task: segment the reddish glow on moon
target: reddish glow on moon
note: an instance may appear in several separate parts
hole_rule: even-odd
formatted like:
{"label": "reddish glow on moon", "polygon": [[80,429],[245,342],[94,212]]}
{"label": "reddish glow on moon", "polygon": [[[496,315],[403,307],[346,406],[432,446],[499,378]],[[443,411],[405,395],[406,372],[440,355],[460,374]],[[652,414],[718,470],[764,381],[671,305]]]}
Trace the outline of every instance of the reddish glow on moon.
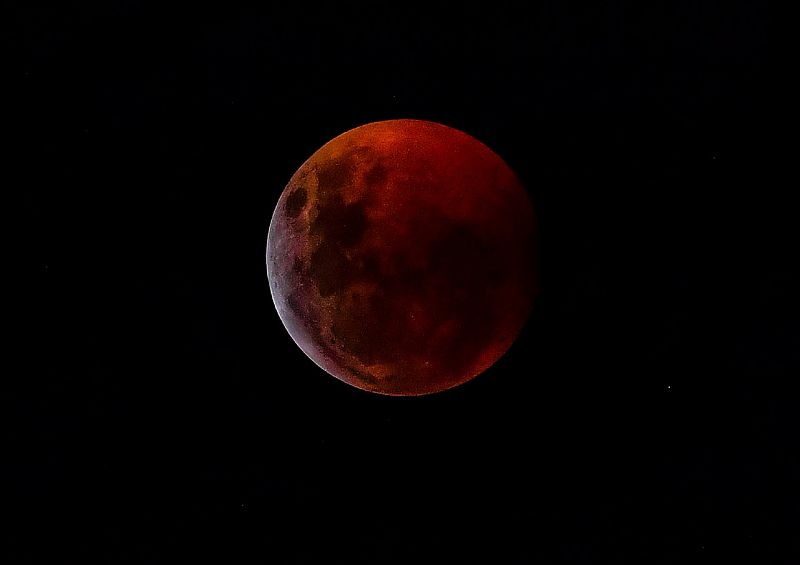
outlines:
{"label": "reddish glow on moon", "polygon": [[364,125],[336,137],[311,156],[294,175],[279,199],[270,224],[267,248],[267,270],[272,297],[281,320],[295,342],[317,365],[342,381],[367,391],[392,395],[423,395],[460,385],[486,370],[510,348],[529,314],[537,287],[536,227],[532,206],[516,176],[497,154],[469,135],[436,123],[414,120],[394,120]]}

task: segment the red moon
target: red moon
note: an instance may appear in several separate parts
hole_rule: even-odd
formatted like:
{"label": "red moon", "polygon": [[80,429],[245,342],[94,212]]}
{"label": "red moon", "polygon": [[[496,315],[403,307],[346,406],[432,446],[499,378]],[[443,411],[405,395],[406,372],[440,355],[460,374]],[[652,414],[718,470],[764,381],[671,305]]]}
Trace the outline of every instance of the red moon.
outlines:
{"label": "red moon", "polygon": [[462,384],[486,370],[509,349],[527,319],[537,290],[536,225],[531,201],[514,173],[498,155],[470,135],[436,123],[416,120],[393,120],[367,124],[338,136],[313,154],[295,173],[279,199],[270,224],[267,245],[267,273],[275,307],[290,336],[309,358],[331,375],[357,388],[381,394],[401,396],[432,394]]}

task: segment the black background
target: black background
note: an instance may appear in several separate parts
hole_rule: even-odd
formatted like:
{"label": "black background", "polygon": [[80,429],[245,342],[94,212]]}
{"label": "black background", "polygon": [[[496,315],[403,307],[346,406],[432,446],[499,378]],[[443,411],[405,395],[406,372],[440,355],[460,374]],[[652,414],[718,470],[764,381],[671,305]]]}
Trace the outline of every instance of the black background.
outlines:
{"label": "black background", "polygon": [[[402,4],[284,8],[228,2],[210,5],[121,2],[12,2],[1,26],[13,61],[5,70],[10,121],[9,186],[23,201],[10,211],[23,221],[11,240],[23,285],[8,300],[17,308],[11,345],[24,362],[2,377],[4,510],[14,522],[0,534],[4,563],[435,564],[592,564],[797,563],[800,558],[800,469],[796,375],[800,373],[794,212],[783,196],[792,185],[780,174],[782,113],[769,69],[768,16],[765,3],[729,0],[582,4],[547,0],[520,7],[458,4],[439,12]],[[271,305],[263,261],[271,209],[292,172],[325,141],[364,122],[401,117],[437,120],[475,135],[503,156],[528,187],[539,217],[542,237],[542,290],[535,312],[513,349],[484,375],[453,391],[422,398],[379,397],[351,388],[322,373],[290,340]]]}

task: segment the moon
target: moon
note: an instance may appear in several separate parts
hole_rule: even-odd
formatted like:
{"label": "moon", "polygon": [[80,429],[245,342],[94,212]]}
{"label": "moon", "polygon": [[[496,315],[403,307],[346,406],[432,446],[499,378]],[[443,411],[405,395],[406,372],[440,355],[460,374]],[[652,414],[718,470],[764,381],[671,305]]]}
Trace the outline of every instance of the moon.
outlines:
{"label": "moon", "polygon": [[387,395],[408,396],[436,393],[467,382],[493,365],[512,345],[530,313],[538,287],[537,232],[533,207],[519,179],[499,156],[476,139],[456,129],[428,121],[403,119],[370,123],[343,133],[315,152],[292,177],[278,201],[270,223],[267,241],[267,276],[278,315],[293,340],[311,360],[334,377],[363,390]]}

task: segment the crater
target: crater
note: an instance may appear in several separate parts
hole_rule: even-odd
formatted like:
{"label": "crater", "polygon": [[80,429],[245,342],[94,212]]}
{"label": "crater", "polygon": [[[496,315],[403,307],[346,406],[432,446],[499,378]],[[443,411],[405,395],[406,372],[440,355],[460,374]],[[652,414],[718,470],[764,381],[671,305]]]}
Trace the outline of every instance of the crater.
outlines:
{"label": "crater", "polygon": [[289,194],[285,202],[285,214],[291,218],[296,218],[304,208],[308,200],[308,195],[306,189],[303,187],[299,187]]}
{"label": "crater", "polygon": [[389,172],[386,166],[378,163],[371,167],[364,177],[364,180],[369,187],[372,188],[376,185],[381,185],[385,183],[388,177]]}
{"label": "crater", "polygon": [[337,244],[347,248],[355,246],[362,238],[367,228],[367,218],[362,203],[345,204],[340,195],[335,195],[320,204],[318,216],[311,225],[311,234],[320,235],[323,241]]}
{"label": "crater", "polygon": [[347,258],[339,247],[327,243],[323,241],[313,252],[310,259],[309,276],[316,284],[321,297],[328,297],[340,291],[353,281],[354,277],[349,267]]}

